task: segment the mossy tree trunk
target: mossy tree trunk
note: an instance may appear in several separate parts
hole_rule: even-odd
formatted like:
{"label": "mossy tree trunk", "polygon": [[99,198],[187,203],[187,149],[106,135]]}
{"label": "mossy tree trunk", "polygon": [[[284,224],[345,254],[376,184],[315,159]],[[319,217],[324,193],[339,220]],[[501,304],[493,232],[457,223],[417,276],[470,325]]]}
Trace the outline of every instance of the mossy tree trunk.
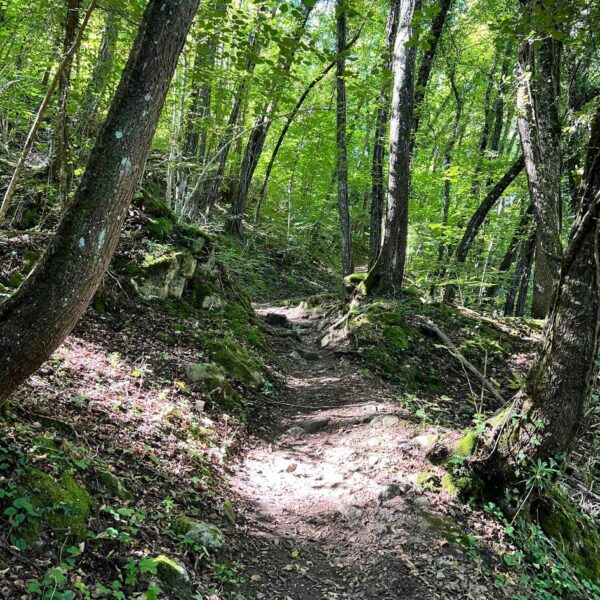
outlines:
{"label": "mossy tree trunk", "polygon": [[150,0],[109,114],[93,149],[84,175],[73,200],[66,211],[56,234],[39,264],[17,292],[0,307],[0,402],[4,401],[20,384],[42,364],[71,331],[86,308],[107,268],[116,247],[124,218],[141,177],[149,149],[176,64],[198,5],[198,0]]}
{"label": "mossy tree trunk", "polygon": [[595,372],[600,318],[600,266],[598,228],[600,213],[600,107],[598,107],[593,123],[586,164],[580,210],[570,236],[552,308],[545,329],[543,343],[531,368],[524,387],[500,424],[495,419],[495,425],[481,452],[482,457],[474,462],[476,468],[491,485],[502,487],[517,481],[519,471],[524,465],[568,453],[577,439],[581,426],[585,408],[590,399],[592,378]]}

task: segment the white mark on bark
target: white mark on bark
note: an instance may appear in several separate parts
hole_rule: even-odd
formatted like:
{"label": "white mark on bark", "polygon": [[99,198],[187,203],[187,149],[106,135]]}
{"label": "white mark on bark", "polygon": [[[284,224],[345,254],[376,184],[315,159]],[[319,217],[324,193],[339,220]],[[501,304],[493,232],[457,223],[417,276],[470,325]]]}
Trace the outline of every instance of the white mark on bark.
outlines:
{"label": "white mark on bark", "polygon": [[85,246],[85,239],[82,237],[81,237],[78,242],[78,244],[80,248],[84,248]]}
{"label": "white mark on bark", "polygon": [[121,162],[122,171],[126,172],[131,169],[132,164],[129,158],[124,156]]}
{"label": "white mark on bark", "polygon": [[123,132],[121,131],[117,131],[115,134],[115,138],[118,139],[122,139],[123,137]]}
{"label": "white mark on bark", "polygon": [[102,229],[99,234],[98,239],[98,249],[100,250],[103,246],[105,241],[106,235],[106,230],[104,229]]}
{"label": "white mark on bark", "polygon": [[151,94],[149,93],[147,93],[144,98],[144,100],[149,103],[152,98]]}

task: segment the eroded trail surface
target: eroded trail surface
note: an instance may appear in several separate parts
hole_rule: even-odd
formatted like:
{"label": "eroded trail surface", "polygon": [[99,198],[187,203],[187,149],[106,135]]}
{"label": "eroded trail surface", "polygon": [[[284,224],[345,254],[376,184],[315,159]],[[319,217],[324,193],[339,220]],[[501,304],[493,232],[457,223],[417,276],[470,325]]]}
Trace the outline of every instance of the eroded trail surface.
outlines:
{"label": "eroded trail surface", "polygon": [[319,318],[300,309],[261,307],[257,309],[273,326],[273,347],[281,356],[287,385],[274,398],[242,461],[231,483],[238,496],[238,513],[242,513],[236,549],[248,582],[242,592],[244,599],[311,599],[490,598],[497,597],[483,573],[483,567],[470,559],[459,545],[452,542],[457,515],[449,502],[437,507],[438,498],[429,497],[418,484],[419,474],[431,468],[424,457],[435,442],[436,428],[425,430],[393,400],[397,392],[380,379],[363,370],[356,357],[320,348]]}

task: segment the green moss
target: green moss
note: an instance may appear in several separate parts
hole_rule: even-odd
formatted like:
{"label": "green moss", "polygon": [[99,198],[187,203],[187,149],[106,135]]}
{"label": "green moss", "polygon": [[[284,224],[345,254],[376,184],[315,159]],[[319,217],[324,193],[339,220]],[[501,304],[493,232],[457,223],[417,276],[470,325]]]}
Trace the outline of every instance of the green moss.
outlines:
{"label": "green moss", "polygon": [[9,274],[6,280],[9,287],[15,289],[21,285],[25,278],[23,274],[17,271],[13,271],[13,272]]}
{"label": "green moss", "polygon": [[173,522],[171,528],[175,534],[182,536],[186,534],[196,526],[200,522],[192,518],[184,515],[176,518]]}
{"label": "green moss", "polygon": [[164,217],[160,217],[155,219],[150,217],[147,222],[147,227],[149,234],[153,237],[157,239],[162,240],[168,237],[173,231],[174,226],[172,221]]}
{"label": "green moss", "polygon": [[136,202],[141,203],[146,214],[156,218],[162,218],[171,221],[173,224],[176,220],[176,216],[175,212],[160,200],[146,193],[142,193],[136,197]]}
{"label": "green moss", "polygon": [[216,340],[208,340],[207,345],[213,361],[223,368],[228,375],[250,387],[256,388],[261,386],[265,381],[261,373],[261,368],[258,362],[253,358],[249,352],[234,339],[223,338]]}
{"label": "green moss", "polygon": [[189,585],[190,579],[184,565],[177,560],[164,555],[160,555],[154,559],[157,571],[158,578],[170,588],[179,594],[177,597],[187,597],[190,593]]}
{"label": "green moss", "polygon": [[36,265],[39,260],[41,256],[39,252],[31,251],[27,251],[24,256],[23,261],[24,270],[27,274],[31,272]]}
{"label": "green moss", "polygon": [[108,471],[99,471],[98,478],[101,484],[110,495],[124,501],[129,501],[133,499],[133,494],[125,487],[120,479],[114,474]]}
{"label": "green moss", "polygon": [[473,452],[476,446],[478,440],[478,436],[475,430],[470,429],[466,430],[463,436],[457,443],[455,447],[454,452],[456,456],[463,457],[470,456]]}
{"label": "green moss", "polygon": [[176,346],[177,342],[176,338],[172,335],[164,331],[157,331],[153,334],[156,339],[169,346]]}
{"label": "green moss", "polygon": [[557,546],[584,577],[592,581],[600,581],[600,534],[596,525],[591,518],[583,514],[575,504],[561,490],[557,488],[536,506],[536,512],[541,528],[547,536],[554,540]]}
{"label": "green moss", "polygon": [[23,212],[20,222],[21,226],[26,229],[32,228],[38,225],[40,221],[41,217],[39,212],[31,208],[26,208]]}
{"label": "green moss", "polygon": [[30,501],[33,507],[40,511],[40,519],[30,523],[25,527],[24,536],[27,541],[31,542],[38,538],[42,531],[50,529],[56,537],[66,538],[72,543],[78,543],[85,540],[87,531],[87,523],[93,503],[92,499],[88,492],[76,482],[72,474],[67,473],[58,481],[39,469],[32,469],[27,473],[26,484],[27,492],[30,496]]}

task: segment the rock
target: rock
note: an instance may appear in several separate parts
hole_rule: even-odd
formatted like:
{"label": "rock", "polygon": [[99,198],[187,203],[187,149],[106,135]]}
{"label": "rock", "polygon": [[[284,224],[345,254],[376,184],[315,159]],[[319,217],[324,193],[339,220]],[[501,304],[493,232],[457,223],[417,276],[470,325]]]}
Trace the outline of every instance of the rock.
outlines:
{"label": "rock", "polygon": [[425,509],[430,507],[430,503],[427,497],[425,496],[417,496],[414,500],[414,504],[419,508]]}
{"label": "rock", "polygon": [[186,282],[185,278],[178,276],[174,276],[169,285],[168,292],[168,296],[172,298],[176,298],[177,299],[182,297]]}
{"label": "rock", "polygon": [[178,597],[184,597],[191,595],[190,578],[187,570],[184,564],[176,558],[168,557],[164,555],[160,555],[154,559],[156,567],[157,575],[158,579],[176,593]]}
{"label": "rock", "polygon": [[104,470],[99,472],[98,478],[103,488],[112,496],[124,501],[129,501],[133,499],[133,494],[126,488],[118,477],[114,473]]}
{"label": "rock", "polygon": [[203,309],[214,310],[220,310],[226,307],[226,303],[224,299],[220,296],[216,294],[207,295],[203,300],[201,305]]}
{"label": "rock", "polygon": [[192,382],[200,384],[206,392],[221,399],[227,399],[232,398],[237,394],[228,380],[222,368],[212,363],[195,363],[187,366],[186,371],[187,378]]}
{"label": "rock", "polygon": [[187,278],[191,278],[194,274],[196,270],[197,264],[197,259],[190,254],[183,254],[180,261],[180,273],[182,277]]}
{"label": "rock", "polygon": [[449,448],[445,445],[440,443],[436,443],[433,447],[428,450],[426,454],[426,458],[433,464],[440,464],[444,462],[449,458],[450,454]]}
{"label": "rock", "polygon": [[293,330],[284,330],[282,331],[277,331],[276,334],[280,337],[286,339],[286,338],[293,339],[299,341],[301,339],[299,335]]}
{"label": "rock", "polygon": [[396,425],[400,422],[400,417],[393,415],[383,415],[374,417],[371,421],[371,425],[374,427],[388,428],[392,427]]}
{"label": "rock", "polygon": [[185,541],[192,544],[197,544],[205,548],[208,553],[213,554],[219,554],[225,549],[225,539],[219,527],[213,524],[205,522],[201,522],[197,524],[185,534]]}
{"label": "rock", "polygon": [[299,362],[303,362],[303,359],[299,352],[294,350],[289,353],[288,356],[292,359]]}
{"label": "rock", "polygon": [[140,275],[134,278],[132,282],[138,294],[145,299],[151,299],[155,298],[164,299],[169,296],[170,287],[179,270],[180,265],[178,252],[173,252],[157,257],[147,257],[140,269]]}
{"label": "rock", "polygon": [[295,327],[294,329],[299,336],[305,336],[309,334],[310,334],[311,330],[310,328],[299,327]]}
{"label": "rock", "polygon": [[300,427],[296,426],[293,426],[286,431],[287,434],[292,436],[295,437],[299,437],[305,434],[306,432],[305,430]]}
{"label": "rock", "polygon": [[320,355],[317,353],[313,351],[303,349],[299,348],[297,352],[302,358],[308,361],[317,361],[320,359]]}
{"label": "rock", "polygon": [[290,325],[289,321],[286,315],[279,313],[267,313],[265,316],[265,321],[270,325],[280,327],[289,327]]}
{"label": "rock", "polygon": [[378,497],[381,502],[392,499],[401,495],[405,492],[403,488],[399,485],[395,484],[389,484],[382,489],[379,494]]}
{"label": "rock", "polygon": [[296,423],[296,426],[300,428],[307,433],[315,433],[323,429],[328,425],[330,421],[330,417],[315,417],[317,418],[310,419]]}
{"label": "rock", "polygon": [[421,449],[427,451],[431,449],[435,444],[437,437],[436,435],[420,435],[415,437],[410,441],[410,445]]}

